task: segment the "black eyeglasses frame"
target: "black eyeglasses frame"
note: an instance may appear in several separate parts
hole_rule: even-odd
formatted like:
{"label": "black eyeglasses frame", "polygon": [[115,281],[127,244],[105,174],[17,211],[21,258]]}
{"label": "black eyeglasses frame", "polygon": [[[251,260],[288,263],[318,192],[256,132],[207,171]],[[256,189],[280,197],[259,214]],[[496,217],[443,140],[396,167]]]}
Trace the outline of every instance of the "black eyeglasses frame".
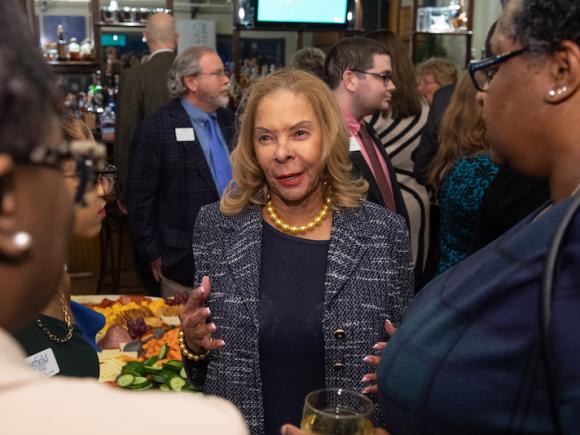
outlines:
{"label": "black eyeglasses frame", "polygon": [[364,71],[356,69],[351,69],[351,71],[363,74],[368,75],[374,76],[382,81],[384,86],[386,87],[391,79],[392,79],[392,74],[390,73],[376,73],[374,72]]}
{"label": "black eyeglasses frame", "polygon": [[[479,61],[471,62],[468,66],[468,71],[472,81],[476,89],[481,92],[485,92],[488,90],[479,84],[476,74],[480,71],[499,65],[514,57],[521,55],[530,49],[525,47],[486,58]],[[489,84],[495,75],[495,71],[491,76],[486,73],[487,81],[486,83]]]}

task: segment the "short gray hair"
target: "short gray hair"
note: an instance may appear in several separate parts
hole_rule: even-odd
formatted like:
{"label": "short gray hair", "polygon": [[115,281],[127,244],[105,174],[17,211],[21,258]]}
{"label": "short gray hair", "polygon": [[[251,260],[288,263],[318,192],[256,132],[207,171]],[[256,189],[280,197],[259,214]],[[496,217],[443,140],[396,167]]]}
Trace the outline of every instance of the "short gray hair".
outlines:
{"label": "short gray hair", "polygon": [[188,76],[192,75],[196,75],[200,73],[200,67],[199,63],[202,56],[208,53],[215,53],[214,49],[207,46],[197,45],[188,48],[184,51],[175,59],[171,68],[168,74],[168,89],[171,98],[178,98],[187,94],[187,89],[184,83],[183,79]]}

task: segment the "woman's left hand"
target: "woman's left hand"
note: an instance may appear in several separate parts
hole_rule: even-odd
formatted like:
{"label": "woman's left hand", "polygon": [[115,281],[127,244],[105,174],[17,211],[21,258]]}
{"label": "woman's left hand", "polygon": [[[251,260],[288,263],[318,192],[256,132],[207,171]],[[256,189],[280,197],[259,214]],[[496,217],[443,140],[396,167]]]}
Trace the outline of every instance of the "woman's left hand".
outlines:
{"label": "woman's left hand", "polygon": [[[378,391],[376,371],[373,372],[365,374],[362,379],[362,382],[371,383],[371,384],[364,388],[363,387],[362,394],[376,394]],[[380,356],[372,355],[368,355],[364,357],[363,361],[371,366],[376,369],[379,364],[381,359]],[[397,329],[395,327],[390,321],[391,320],[386,320],[384,325],[385,331],[391,338],[394,335]],[[388,342],[377,342],[372,348],[376,351],[381,352],[386,348]]]}

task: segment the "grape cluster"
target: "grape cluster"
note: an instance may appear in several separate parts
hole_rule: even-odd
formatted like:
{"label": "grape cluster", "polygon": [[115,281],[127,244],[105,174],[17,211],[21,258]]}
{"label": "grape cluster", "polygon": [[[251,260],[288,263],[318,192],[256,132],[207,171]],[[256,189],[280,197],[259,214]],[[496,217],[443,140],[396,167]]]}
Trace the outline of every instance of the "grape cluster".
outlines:
{"label": "grape cluster", "polygon": [[189,297],[189,293],[186,291],[180,291],[176,293],[171,297],[165,298],[165,303],[170,306],[177,305],[185,304],[187,301]]}
{"label": "grape cluster", "polygon": [[143,317],[140,317],[135,319],[129,319],[127,322],[127,328],[130,335],[132,339],[136,339],[140,337],[152,328],[146,324]]}

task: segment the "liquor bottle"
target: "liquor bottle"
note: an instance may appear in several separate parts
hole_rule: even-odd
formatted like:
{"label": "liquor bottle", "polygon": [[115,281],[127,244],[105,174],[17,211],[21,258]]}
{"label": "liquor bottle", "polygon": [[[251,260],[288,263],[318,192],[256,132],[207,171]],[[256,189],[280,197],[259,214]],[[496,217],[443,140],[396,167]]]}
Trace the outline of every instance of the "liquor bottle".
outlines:
{"label": "liquor bottle", "polygon": [[76,37],[72,37],[71,39],[70,37],[70,43],[68,48],[69,56],[71,61],[76,61],[80,60],[80,46],[77,41]]}
{"label": "liquor bottle", "polygon": [[57,60],[60,61],[66,61],[67,59],[67,45],[66,41],[64,37],[64,29],[61,23],[57,27]]}

